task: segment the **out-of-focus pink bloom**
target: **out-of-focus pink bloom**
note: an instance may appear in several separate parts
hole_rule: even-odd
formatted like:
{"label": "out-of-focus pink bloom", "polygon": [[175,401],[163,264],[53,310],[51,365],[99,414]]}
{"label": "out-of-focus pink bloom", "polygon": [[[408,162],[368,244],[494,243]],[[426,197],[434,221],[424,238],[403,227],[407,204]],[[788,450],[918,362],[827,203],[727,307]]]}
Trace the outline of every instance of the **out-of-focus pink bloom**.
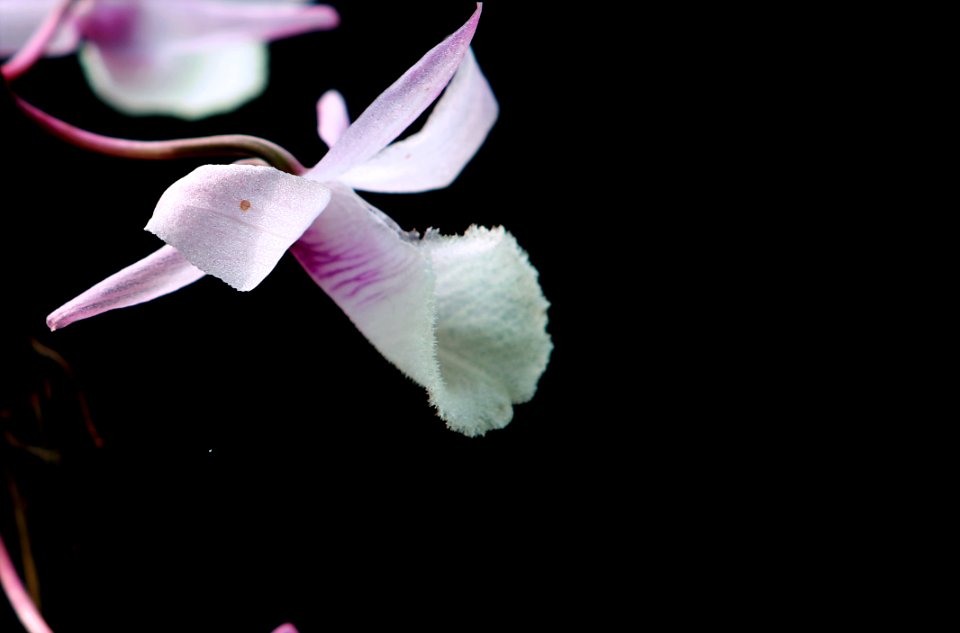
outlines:
{"label": "out-of-focus pink bloom", "polygon": [[53,633],[50,629],[26,591],[6,550],[2,537],[0,537],[0,583],[16,614],[28,633]]}
{"label": "out-of-focus pink bloom", "polygon": [[[226,112],[259,95],[266,86],[268,67],[266,42],[307,32],[335,28],[339,22],[337,11],[326,5],[304,5],[305,0],[254,1],[242,0],[83,0],[76,4],[48,48],[49,56],[77,52],[90,85],[102,99],[128,115],[165,114],[190,119]],[[11,55],[20,48],[59,0],[0,0],[0,56]]]}
{"label": "out-of-focus pink bloom", "polygon": [[[331,151],[301,178],[266,167],[231,165],[201,167],[171,186],[162,196],[147,228],[168,243],[159,252],[111,277],[51,314],[47,323],[54,329],[105,311],[146,301],[181,287],[208,273],[241,290],[251,290],[268,274],[288,247],[321,288],[334,300],[384,356],[429,392],[431,401],[450,428],[472,436],[505,426],[512,419],[513,405],[532,398],[553,346],[545,329],[547,304],[537,283],[537,273],[513,237],[502,229],[470,228],[464,236],[445,237],[430,229],[423,237],[403,231],[393,220],[358,196],[353,188],[386,192],[416,192],[447,186],[470,160],[497,119],[498,105],[469,47],[480,15],[480,5],[464,26],[433,49],[372,103],[351,126],[344,105],[338,93],[327,93],[318,104],[320,134]],[[446,88],[420,133],[391,144]]]}
{"label": "out-of-focus pink bloom", "polygon": [[[6,549],[1,535],[0,538],[0,585],[10,602],[17,616],[27,633],[52,633],[52,631],[29,596],[20,579]],[[297,633],[297,629],[290,623],[285,623],[276,628],[272,633]]]}

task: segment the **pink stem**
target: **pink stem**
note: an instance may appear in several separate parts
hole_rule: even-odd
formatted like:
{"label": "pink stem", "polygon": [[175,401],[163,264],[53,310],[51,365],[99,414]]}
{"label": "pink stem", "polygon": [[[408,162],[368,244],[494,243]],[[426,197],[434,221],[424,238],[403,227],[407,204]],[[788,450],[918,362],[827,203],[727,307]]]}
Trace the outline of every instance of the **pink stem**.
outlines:
{"label": "pink stem", "polygon": [[62,0],[59,4],[51,11],[26,43],[7,63],[0,67],[0,74],[10,83],[28,71],[45,53],[50,40],[54,37],[63,19],[72,5],[77,0]]}
{"label": "pink stem", "polygon": [[0,582],[18,617],[28,633],[53,633],[26,592],[5,547],[2,537],[0,537]]}
{"label": "pink stem", "polygon": [[222,135],[198,138],[161,141],[143,141],[122,139],[96,134],[71,125],[40,110],[14,94],[14,101],[24,113],[46,131],[62,140],[84,149],[108,155],[126,158],[161,160],[179,158],[222,156],[250,156],[260,158],[280,170],[296,175],[303,174],[306,170],[293,155],[283,148],[267,140],[247,135]]}

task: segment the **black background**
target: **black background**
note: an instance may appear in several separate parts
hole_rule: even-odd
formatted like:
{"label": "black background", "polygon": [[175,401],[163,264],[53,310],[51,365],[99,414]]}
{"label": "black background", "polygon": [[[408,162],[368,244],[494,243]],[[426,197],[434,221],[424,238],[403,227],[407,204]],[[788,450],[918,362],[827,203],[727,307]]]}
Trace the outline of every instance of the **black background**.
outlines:
{"label": "black background", "polygon": [[[600,471],[611,466],[603,451],[633,420],[604,414],[596,366],[587,361],[599,338],[583,319],[602,299],[592,283],[588,251],[594,232],[609,229],[586,200],[578,141],[598,123],[583,114],[592,79],[570,62],[580,55],[566,15],[487,3],[473,44],[477,57],[500,102],[501,116],[488,141],[452,187],[423,195],[363,195],[407,228],[460,234],[471,224],[508,227],[532,258],[549,301],[554,353],[533,402],[518,406],[509,427],[475,440],[448,431],[428,405],[426,393],[381,357],[290,256],[254,291],[240,294],[210,277],[167,297],[48,332],[45,315],[85,289],[158,248],[161,242],[142,230],[161,192],[203,161],[138,162],[93,155],[46,136],[3,101],[3,224],[0,230],[2,408],[13,412],[0,422],[23,441],[59,451],[60,461],[51,464],[5,444],[0,456],[26,502],[46,617],[55,631],[196,630],[268,632],[285,620],[310,633],[336,620],[431,622],[439,600],[470,612],[473,602],[497,595],[521,601],[532,585],[562,598],[574,560],[601,558],[602,540],[585,542],[568,525],[601,521]],[[45,60],[15,85],[20,94],[44,110],[86,129],[119,137],[157,139],[224,133],[251,133],[278,142],[310,166],[326,151],[316,134],[315,101],[329,87],[343,92],[353,118],[421,55],[464,22],[473,7],[468,3],[422,8],[399,4],[360,7],[341,4],[342,27],[271,44],[271,86],[263,96],[232,114],[189,123],[161,117],[127,118],[92,97],[74,57]],[[74,402],[81,390],[105,444],[94,450]],[[31,350],[31,337],[62,354],[72,369],[73,379]],[[10,496],[1,494],[0,527],[10,550],[17,550]],[[45,416],[40,426],[31,414],[31,393],[41,393]],[[0,606],[0,629],[6,630],[10,610]]]}

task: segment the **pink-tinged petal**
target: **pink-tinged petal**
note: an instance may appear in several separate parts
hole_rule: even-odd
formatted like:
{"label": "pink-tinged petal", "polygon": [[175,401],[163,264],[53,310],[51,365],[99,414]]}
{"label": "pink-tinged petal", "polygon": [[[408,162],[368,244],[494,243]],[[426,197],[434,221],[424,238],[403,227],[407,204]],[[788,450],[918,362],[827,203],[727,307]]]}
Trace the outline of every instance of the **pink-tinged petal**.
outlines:
{"label": "pink-tinged petal", "polygon": [[14,610],[27,633],[53,633],[46,623],[27,593],[20,579],[5,547],[2,537],[0,537],[0,582]]}
{"label": "pink-tinged petal", "polygon": [[238,2],[231,0],[151,0],[148,18],[152,22],[166,20],[177,26],[177,32],[189,40],[183,45],[187,48],[208,47],[233,39],[246,39],[267,42],[316,31],[331,30],[340,25],[339,13],[330,5],[308,5],[301,2],[277,2],[273,0],[254,2]]}
{"label": "pink-tinged petal", "polygon": [[344,133],[322,160],[306,176],[320,181],[331,180],[375,155],[399,135],[434,101],[454,75],[469,47],[481,13],[481,3],[478,3],[476,11],[462,27],[431,50],[374,101]]}
{"label": "pink-tinged petal", "polygon": [[420,132],[387,147],[370,159],[342,175],[339,179],[357,189],[381,192],[415,192],[446,187],[456,178],[482,144],[498,117],[498,105],[489,84],[480,69],[471,50],[466,55],[459,69]]}
{"label": "pink-tinged petal", "polygon": [[225,0],[141,0],[135,3],[124,0],[96,0],[95,8],[83,20],[83,35],[99,47],[125,51],[128,55],[147,56],[159,53],[186,53],[211,49],[230,42],[266,42],[309,32],[335,28],[339,23],[339,14],[331,6],[283,2],[240,2]]}
{"label": "pink-tinged petal", "polygon": [[428,262],[413,240],[405,238],[393,222],[346,187],[334,185],[331,201],[324,211],[291,249],[291,253],[297,258],[318,285],[335,301],[382,354],[421,385],[434,384],[439,380],[439,373],[433,361],[432,277]]}
{"label": "pink-tinged petal", "polygon": [[149,256],[109,277],[51,313],[46,321],[51,330],[61,329],[74,322],[85,319],[113,310],[143,303],[175,291],[200,279],[205,274],[189,262],[171,246],[165,246]]}
{"label": "pink-tinged petal", "polygon": [[261,94],[267,85],[268,71],[268,53],[264,44],[253,42],[231,42],[210,51],[147,57],[132,56],[87,44],[81,45],[79,58],[88,82],[99,98],[123,113],[134,116],[167,115],[192,120],[230,111]]}
{"label": "pink-tinged petal", "polygon": [[[0,58],[12,55],[25,45],[49,12],[56,7],[58,0],[0,0]],[[69,16],[61,25],[57,33],[48,45],[46,51],[47,56],[66,55],[76,50],[79,39],[76,20]]]}
{"label": "pink-tinged petal", "polygon": [[275,629],[272,633],[298,633],[298,631],[294,625],[290,623],[285,623]]}
{"label": "pink-tinged petal", "polygon": [[305,231],[330,200],[330,190],[315,182],[268,167],[245,165],[204,165],[175,183],[162,195],[146,228],[172,246],[197,267],[239,290],[250,290],[260,283],[275,266],[283,254]]}
{"label": "pink-tinged petal", "polygon": [[450,428],[471,436],[505,426],[512,417],[512,404],[530,400],[553,347],[545,329],[547,304],[537,282],[537,274],[511,235],[500,229],[471,228],[463,237],[441,237],[432,233],[422,240],[400,230],[391,220],[342,185],[334,185],[332,202],[291,250],[318,285],[340,306],[364,335],[388,360],[429,391],[430,399]]}
{"label": "pink-tinged petal", "polygon": [[334,145],[349,125],[349,118],[345,102],[341,94],[335,90],[329,90],[321,97],[317,104],[318,130],[321,139],[330,147]]}

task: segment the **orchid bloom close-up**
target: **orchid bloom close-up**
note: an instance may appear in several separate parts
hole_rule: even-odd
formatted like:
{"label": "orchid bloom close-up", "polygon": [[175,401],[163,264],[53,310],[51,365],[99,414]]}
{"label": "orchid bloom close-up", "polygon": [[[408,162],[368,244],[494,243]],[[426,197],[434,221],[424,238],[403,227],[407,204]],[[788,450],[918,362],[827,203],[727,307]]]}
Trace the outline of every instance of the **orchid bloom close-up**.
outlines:
{"label": "orchid bloom close-up", "polygon": [[[229,111],[262,93],[267,83],[268,61],[266,42],[313,31],[335,28],[340,21],[337,12],[327,5],[306,5],[304,0],[82,0],[74,4],[45,52],[49,55],[64,55],[77,52],[88,82],[99,97],[122,112],[134,115],[162,114],[194,119]],[[0,0],[0,57],[9,56],[24,46],[31,34],[57,4],[59,0]]]}
{"label": "orchid bloom close-up", "polygon": [[[351,126],[340,94],[328,91],[318,103],[320,136],[331,148],[316,166],[297,176],[267,166],[207,164],[172,185],[161,198],[146,228],[168,243],[156,253],[101,282],[48,316],[51,330],[117,308],[141,303],[178,289],[209,273],[241,291],[253,289],[267,276],[288,248],[322,289],[338,304],[380,353],[428,391],[432,403],[450,428],[472,436],[505,426],[513,416],[512,405],[531,399],[553,348],[545,328],[547,304],[526,254],[506,230],[472,227],[462,236],[445,237],[430,229],[423,237],[403,231],[393,220],[358,196],[353,188],[378,192],[417,192],[445,187],[458,175],[483,142],[498,116],[498,104],[469,47],[482,10],[478,8],[462,27],[430,51],[375,100]],[[392,142],[444,92],[418,134]]]}

